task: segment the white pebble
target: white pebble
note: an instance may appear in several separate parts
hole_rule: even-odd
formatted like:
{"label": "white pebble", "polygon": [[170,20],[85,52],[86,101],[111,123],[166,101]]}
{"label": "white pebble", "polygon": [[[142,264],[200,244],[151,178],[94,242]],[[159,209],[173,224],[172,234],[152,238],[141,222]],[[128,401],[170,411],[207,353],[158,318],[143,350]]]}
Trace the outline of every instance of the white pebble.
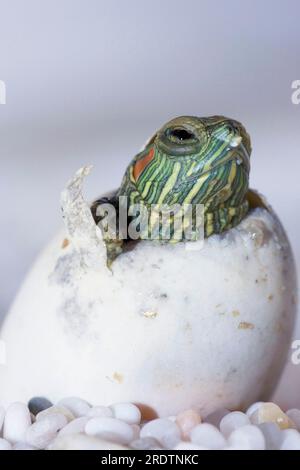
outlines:
{"label": "white pebble", "polygon": [[97,417],[89,420],[85,427],[85,431],[87,435],[99,437],[99,438],[120,444],[125,445],[130,443],[133,439],[134,433],[130,425],[120,420],[113,418],[97,418]]}
{"label": "white pebble", "polygon": [[228,445],[222,449],[222,451],[226,451],[239,450],[246,450],[243,447],[235,445]]}
{"label": "white pebble", "polygon": [[220,423],[220,430],[226,439],[235,429],[236,429],[242,426],[244,426],[250,424],[250,420],[249,420],[248,416],[241,412],[237,411],[230,413],[223,417]]}
{"label": "white pebble", "polygon": [[88,417],[113,417],[113,413],[111,409],[109,407],[103,406],[97,406],[89,409],[86,415]]}
{"label": "white pebble", "polygon": [[36,447],[35,447],[23,442],[18,442],[20,443],[16,443],[13,447],[13,450],[22,450],[20,451],[27,450],[40,450]]}
{"label": "white pebble", "polygon": [[11,450],[12,448],[11,444],[6,440],[6,439],[0,438],[0,450]]}
{"label": "white pebble", "polygon": [[198,445],[192,442],[182,441],[181,440],[174,448],[174,450],[209,450],[208,448],[201,446]]}
{"label": "white pebble", "polygon": [[67,420],[67,422],[69,422],[75,419],[75,417],[71,411],[67,408],[64,406],[56,406],[54,405],[40,412],[36,415],[36,421],[38,421],[50,415],[55,414],[64,415]]}
{"label": "white pebble", "polygon": [[293,429],[287,429],[282,431],[283,437],[282,443],[280,449],[281,450],[300,450],[300,434],[297,430]]}
{"label": "white pebble", "polygon": [[71,411],[75,418],[81,417],[86,415],[91,407],[89,403],[88,402],[77,397],[68,397],[59,401],[57,404],[58,407],[62,406],[66,408]]}
{"label": "white pebble", "polygon": [[257,402],[253,403],[248,409],[247,408],[246,415],[250,418],[252,414],[256,412],[261,406],[262,404],[263,406],[264,402]]}
{"label": "white pebble", "polygon": [[179,427],[175,423],[171,421],[166,418],[165,419],[156,419],[147,423],[141,430],[140,436],[141,438],[148,437],[152,437],[156,439],[166,448],[170,449],[176,446],[181,439],[181,435]]}
{"label": "white pebble", "polygon": [[86,417],[79,417],[69,423],[59,431],[58,435],[61,435],[59,436],[74,434],[83,433],[85,429],[85,427],[90,418]]}
{"label": "white pebble", "polygon": [[266,446],[266,450],[277,450],[280,448],[282,441],[283,436],[281,431],[277,424],[270,422],[268,423],[263,423],[256,426],[263,432],[265,439]]}
{"label": "white pebble", "polygon": [[204,423],[196,426],[191,432],[191,440],[193,443],[209,449],[216,450],[221,449],[226,446],[226,441],[224,437],[218,429],[214,426],[208,423]]}
{"label": "white pebble", "polygon": [[82,434],[76,434],[72,435],[64,436],[59,436],[48,446],[48,450],[129,450],[128,448],[119,444],[114,443],[103,440],[93,437]]}
{"label": "white pebble", "polygon": [[300,410],[298,409],[291,409],[287,411],[286,414],[295,424],[298,431],[300,431]]}
{"label": "white pebble", "polygon": [[131,440],[138,440],[140,436],[140,426],[136,424],[132,425],[131,426],[131,427],[133,431],[133,439]]}
{"label": "white pebble", "polygon": [[160,444],[155,438],[149,437],[144,437],[146,438],[141,438],[133,441],[132,443],[131,441],[130,447],[135,450],[162,450],[162,448]]}
{"label": "white pebble", "polygon": [[30,413],[28,408],[25,404],[16,402],[10,405],[7,410],[5,416],[4,420],[3,437],[7,440],[13,444],[25,440],[25,436],[27,430],[31,424],[31,420]]}
{"label": "white pebble", "polygon": [[33,424],[29,428],[26,433],[26,441],[28,444],[38,448],[43,449],[49,445],[52,440],[56,437],[58,431],[68,424],[67,417],[63,416],[65,415],[52,413],[41,418]]}
{"label": "white pebble", "polygon": [[213,412],[206,417],[204,421],[207,423],[211,424],[218,428],[219,428],[221,420],[223,419],[223,417],[230,413],[230,411],[224,408],[225,409],[219,409]]}
{"label": "white pebble", "polygon": [[141,420],[141,413],[138,407],[131,403],[118,403],[110,406],[111,411],[112,409],[113,415],[114,417],[123,421],[129,424],[139,424]]}
{"label": "white pebble", "polygon": [[265,439],[263,434],[261,430],[257,426],[253,425],[245,425],[234,430],[230,435],[228,439],[229,446],[237,449],[250,450],[265,450]]}

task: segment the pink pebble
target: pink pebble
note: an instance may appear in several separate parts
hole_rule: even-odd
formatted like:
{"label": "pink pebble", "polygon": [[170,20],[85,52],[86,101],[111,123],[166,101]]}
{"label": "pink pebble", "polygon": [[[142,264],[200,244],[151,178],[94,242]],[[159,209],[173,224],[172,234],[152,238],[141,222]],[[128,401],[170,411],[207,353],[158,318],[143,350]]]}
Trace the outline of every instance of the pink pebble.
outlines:
{"label": "pink pebble", "polygon": [[182,438],[186,440],[189,439],[190,434],[193,428],[194,428],[199,424],[201,423],[201,418],[200,414],[196,411],[192,409],[189,409],[178,414],[176,419],[176,423],[180,429],[182,437]]}

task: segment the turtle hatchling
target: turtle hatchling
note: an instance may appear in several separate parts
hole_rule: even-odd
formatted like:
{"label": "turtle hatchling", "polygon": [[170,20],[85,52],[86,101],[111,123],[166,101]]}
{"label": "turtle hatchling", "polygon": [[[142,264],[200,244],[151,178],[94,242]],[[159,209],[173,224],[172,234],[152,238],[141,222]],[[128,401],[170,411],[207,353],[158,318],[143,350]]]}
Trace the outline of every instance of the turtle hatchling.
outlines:
{"label": "turtle hatchling", "polygon": [[99,187],[99,197],[91,204],[87,203],[82,192],[83,183],[92,168],[82,167],[70,181],[62,193],[61,204],[65,227],[44,250],[28,274],[2,327],[1,338],[6,347],[6,363],[0,366],[0,402],[27,401],[33,396],[47,396],[53,403],[66,395],[79,396],[92,403],[132,402],[139,405],[147,417],[175,415],[184,409],[197,408],[204,417],[218,408],[244,409],[253,402],[268,400],[277,383],[287,358],[296,311],[296,277],[293,257],[287,236],[278,218],[264,197],[249,187],[251,145],[248,133],[239,121],[221,116],[203,117],[183,116],[171,120],[160,128],[128,165],[121,182],[115,181],[116,190],[104,195]]}

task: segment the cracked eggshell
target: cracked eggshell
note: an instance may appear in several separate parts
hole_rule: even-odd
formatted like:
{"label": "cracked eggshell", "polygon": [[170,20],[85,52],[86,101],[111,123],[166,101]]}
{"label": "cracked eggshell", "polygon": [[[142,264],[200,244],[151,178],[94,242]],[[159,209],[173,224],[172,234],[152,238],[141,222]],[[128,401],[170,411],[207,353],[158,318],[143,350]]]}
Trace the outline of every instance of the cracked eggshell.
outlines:
{"label": "cracked eggshell", "polygon": [[139,242],[133,250],[118,257],[109,271],[105,263],[105,249],[98,230],[81,195],[81,182],[89,169],[83,169],[69,185],[62,198],[68,234],[60,233],[41,254],[24,283],[2,329],[1,339],[5,341],[7,362],[0,366],[0,402],[25,401],[36,395],[46,396],[54,402],[65,396],[80,396],[92,403],[106,405],[116,402],[131,402],[142,405],[161,416],[175,415],[184,409],[197,407],[204,416],[219,408],[237,409],[246,407],[251,403],[268,398],[279,377],[289,348],[296,307],[296,277],[290,246],[278,219],[271,210],[264,207],[253,209],[239,226],[221,235],[215,235],[205,240],[203,247],[192,244],[163,245],[146,241]]}

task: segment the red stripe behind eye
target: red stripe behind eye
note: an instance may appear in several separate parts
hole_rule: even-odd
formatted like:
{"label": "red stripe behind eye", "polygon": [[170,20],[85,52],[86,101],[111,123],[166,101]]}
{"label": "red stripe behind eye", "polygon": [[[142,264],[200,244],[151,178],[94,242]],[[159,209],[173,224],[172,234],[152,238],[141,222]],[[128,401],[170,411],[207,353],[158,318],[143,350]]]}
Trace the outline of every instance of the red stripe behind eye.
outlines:
{"label": "red stripe behind eye", "polygon": [[147,154],[135,163],[133,170],[133,175],[136,182],[143,171],[148,165],[152,160],[154,157],[154,148],[152,147],[148,153],[149,154]]}

